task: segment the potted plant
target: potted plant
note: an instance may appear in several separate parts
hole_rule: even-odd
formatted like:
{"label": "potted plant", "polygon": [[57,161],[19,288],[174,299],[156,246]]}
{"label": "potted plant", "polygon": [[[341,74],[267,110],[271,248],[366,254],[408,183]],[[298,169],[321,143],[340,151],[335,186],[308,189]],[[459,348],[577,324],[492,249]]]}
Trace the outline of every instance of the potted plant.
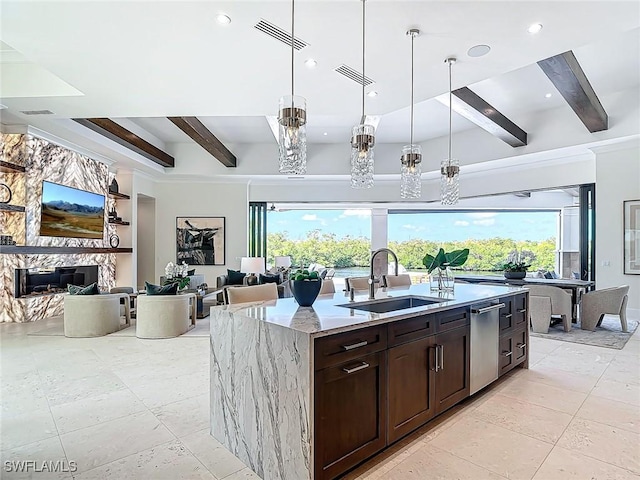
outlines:
{"label": "potted plant", "polygon": [[300,306],[307,307],[311,306],[317,297],[320,291],[322,282],[317,271],[310,272],[305,269],[298,269],[291,275],[292,292],[297,302]]}
{"label": "potted plant", "polygon": [[525,278],[527,270],[531,265],[523,261],[509,261],[502,264],[501,268],[506,279],[521,279]]}
{"label": "potted plant", "polygon": [[178,290],[182,290],[188,286],[190,282],[189,276],[187,275],[189,266],[184,262],[181,264],[173,264],[173,262],[169,262],[165,268],[165,279],[162,285],[167,285],[175,283],[178,283]]}
{"label": "potted plant", "polygon": [[441,247],[435,257],[427,253],[423,259],[423,263],[430,275],[430,289],[440,291],[453,290],[454,286],[454,279],[453,274],[450,268],[462,266],[468,260],[469,249],[460,249],[447,253]]}

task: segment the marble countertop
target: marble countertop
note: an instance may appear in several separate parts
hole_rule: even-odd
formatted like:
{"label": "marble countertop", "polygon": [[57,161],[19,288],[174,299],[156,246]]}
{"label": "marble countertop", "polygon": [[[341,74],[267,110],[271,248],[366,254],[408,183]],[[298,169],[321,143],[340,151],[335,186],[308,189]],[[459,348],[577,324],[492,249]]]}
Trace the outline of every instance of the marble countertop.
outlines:
{"label": "marble countertop", "polygon": [[[294,298],[285,298],[274,301],[269,301],[212,307],[212,313],[218,309],[277,325],[316,337],[323,336],[430,313],[441,311],[524,292],[526,288],[507,286],[456,284],[455,291],[439,295],[438,292],[430,292],[428,284],[417,284],[409,287],[379,288],[376,292],[376,300],[410,295],[443,300],[439,303],[384,313],[369,312],[340,306],[351,303],[346,292],[338,292],[332,295],[322,295],[317,298],[312,307],[300,307]],[[368,293],[355,296],[354,303],[364,302],[368,301]]]}

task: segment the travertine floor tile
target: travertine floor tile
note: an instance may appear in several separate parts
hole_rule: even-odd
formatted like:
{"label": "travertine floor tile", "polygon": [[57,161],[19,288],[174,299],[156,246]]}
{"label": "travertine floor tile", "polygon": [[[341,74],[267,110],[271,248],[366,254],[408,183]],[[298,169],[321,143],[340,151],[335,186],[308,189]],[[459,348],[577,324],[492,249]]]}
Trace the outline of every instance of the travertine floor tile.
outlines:
{"label": "travertine floor tile", "polygon": [[594,421],[640,434],[640,408],[630,404],[616,401],[594,395],[590,395],[577,413],[576,417]]}
{"label": "travertine floor tile", "polygon": [[[1,478],[12,480],[33,479],[38,480],[45,479],[66,480],[72,478],[70,465],[61,444],[59,437],[54,437],[8,450],[4,450],[0,452],[0,459],[2,471]],[[45,461],[49,465],[59,464],[61,469],[57,472],[43,470]],[[26,461],[35,462],[35,465],[31,464],[26,470],[17,467],[17,463]],[[34,472],[36,468],[40,472]]]}
{"label": "travertine floor tile", "polygon": [[246,468],[246,466],[209,434],[209,429],[205,429],[179,439],[203,465],[218,479],[225,479],[229,476]]}
{"label": "travertine floor tile", "polygon": [[624,383],[607,380],[600,380],[592,392],[593,395],[627,403],[640,407],[640,385],[628,383]]}
{"label": "travertine floor tile", "polygon": [[520,378],[564,389],[572,390],[583,393],[589,393],[597,383],[600,377],[596,375],[587,375],[585,374],[577,375],[573,372],[569,372],[543,364],[532,365],[529,370],[521,370],[522,374]]}
{"label": "travertine floor tile", "polygon": [[555,447],[552,451],[534,477],[533,480],[637,480],[638,476],[628,471],[607,463],[588,457],[567,449],[559,447]]}
{"label": "travertine floor tile", "polygon": [[16,416],[0,416],[0,449],[5,450],[36,442],[48,438],[59,435],[51,413],[48,409],[35,410],[31,412]]}
{"label": "travertine floor tile", "polygon": [[529,381],[518,377],[500,389],[500,394],[521,400],[530,403],[573,415],[575,414],[586,398],[587,394],[568,390],[536,382]]}
{"label": "travertine floor tile", "polygon": [[84,472],[121,458],[167,442],[176,438],[149,411],[139,413],[102,423],[65,434],[60,437],[66,453],[70,459],[77,461],[79,473]]}
{"label": "travertine floor tile", "polygon": [[576,417],[571,423],[558,442],[558,446],[580,453],[640,474],[640,435],[629,431]]}
{"label": "travertine floor tile", "polygon": [[433,440],[429,444],[446,451],[456,456],[510,479],[531,479],[538,468],[552,449],[552,445],[492,424],[469,417],[465,417]]}
{"label": "travertine floor tile", "polygon": [[51,407],[52,412],[58,429],[61,434],[88,427],[100,423],[123,417],[146,410],[144,405],[129,389],[121,389],[112,392]]}
{"label": "travertine floor tile", "polygon": [[155,416],[162,421],[167,428],[178,437],[182,437],[208,428],[210,421],[210,414],[209,393],[152,409]]}
{"label": "travertine floor tile", "polygon": [[616,356],[610,363],[601,378],[603,380],[615,381],[619,382],[640,385],[640,362],[637,361],[637,358],[631,358],[625,355]]}
{"label": "travertine floor tile", "polygon": [[[400,479],[407,480],[447,480],[451,479],[462,480],[501,480],[506,478],[453,455],[430,444],[426,444],[413,454],[385,473],[377,478],[381,480],[396,480]],[[362,479],[370,479],[367,475]]]}
{"label": "travertine floor tile", "polygon": [[573,418],[571,415],[498,394],[489,399],[482,405],[471,413],[473,417],[546,442],[555,443],[560,437]]}
{"label": "travertine floor tile", "polygon": [[107,464],[76,476],[76,480],[140,480],[144,479],[163,480],[217,480],[178,440],[172,442],[154,447]]}

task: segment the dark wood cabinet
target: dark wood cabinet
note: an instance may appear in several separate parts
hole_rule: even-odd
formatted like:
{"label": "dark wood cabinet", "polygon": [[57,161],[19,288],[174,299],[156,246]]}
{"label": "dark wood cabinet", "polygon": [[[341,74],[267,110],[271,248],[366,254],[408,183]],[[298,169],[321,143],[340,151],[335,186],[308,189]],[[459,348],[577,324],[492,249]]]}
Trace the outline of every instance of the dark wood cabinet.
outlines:
{"label": "dark wood cabinet", "polygon": [[435,388],[436,398],[435,405],[437,414],[441,413],[467,397],[470,393],[470,328],[466,326],[438,334],[435,339],[436,343],[436,361]]}
{"label": "dark wood cabinet", "polygon": [[430,315],[423,315],[390,323],[388,326],[388,332],[387,334],[389,347],[397,345],[435,334],[436,328],[436,315],[432,314]]}
{"label": "dark wood cabinet", "polygon": [[513,324],[514,328],[519,328],[524,326],[528,324],[528,313],[527,298],[528,298],[526,294],[521,294],[513,297],[512,311],[513,319]]}
{"label": "dark wood cabinet", "polygon": [[499,303],[503,303],[506,306],[499,308],[499,334],[502,335],[510,331],[513,327],[513,315],[512,311],[513,303],[512,297],[505,298],[501,298]]}
{"label": "dark wood cabinet", "polygon": [[333,479],[382,449],[386,446],[387,399],[386,350],[354,359],[342,364],[315,371],[315,382],[314,406],[315,433],[314,438],[315,476],[316,480]]}
{"label": "dark wood cabinet", "polygon": [[515,332],[513,336],[514,350],[513,348],[514,363],[518,364],[525,360],[527,356],[527,333],[525,329],[523,329]]}
{"label": "dark wood cabinet", "polygon": [[435,358],[436,352],[434,335],[388,349],[388,394],[389,398],[388,407],[388,440],[390,444],[422,425],[435,416]]}
{"label": "dark wood cabinet", "polygon": [[509,334],[501,336],[499,340],[500,349],[499,362],[499,372],[501,376],[506,373],[516,366],[526,361],[528,352],[527,347],[528,337],[526,329],[517,329]]}
{"label": "dark wood cabinet", "polygon": [[501,375],[505,373],[510,370],[514,366],[513,337],[509,335],[500,337],[499,342],[499,374]]}

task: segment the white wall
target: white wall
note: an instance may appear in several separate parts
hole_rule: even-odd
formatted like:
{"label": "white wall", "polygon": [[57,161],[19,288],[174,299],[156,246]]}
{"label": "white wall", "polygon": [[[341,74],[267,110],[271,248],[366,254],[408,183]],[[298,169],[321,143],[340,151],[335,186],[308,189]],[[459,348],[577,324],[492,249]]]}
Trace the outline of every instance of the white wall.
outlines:
{"label": "white wall", "polygon": [[164,274],[164,268],[169,261],[176,262],[176,217],[202,216],[207,217],[225,217],[225,265],[215,266],[196,266],[196,273],[205,275],[205,281],[210,287],[214,287],[217,275],[226,273],[227,268],[237,270],[240,265],[240,257],[247,255],[248,223],[247,185],[236,184],[206,183],[173,183],[157,183],[154,190],[156,199],[155,272],[154,280],[159,281],[159,277]]}
{"label": "white wall", "polygon": [[137,237],[139,243],[136,248],[137,254],[137,287],[143,287],[146,280],[152,283],[156,283],[155,264],[155,247],[156,227],[155,218],[156,214],[155,199],[142,195],[138,195],[137,200]]}
{"label": "white wall", "polygon": [[[640,275],[623,275],[623,201],[640,199],[640,143],[637,139],[634,143],[626,145],[624,149],[620,146],[616,149],[603,147],[594,150],[596,155],[596,280],[598,289],[626,284],[630,286],[628,306],[636,315],[640,315]],[[602,265],[608,262],[608,266]]]}

